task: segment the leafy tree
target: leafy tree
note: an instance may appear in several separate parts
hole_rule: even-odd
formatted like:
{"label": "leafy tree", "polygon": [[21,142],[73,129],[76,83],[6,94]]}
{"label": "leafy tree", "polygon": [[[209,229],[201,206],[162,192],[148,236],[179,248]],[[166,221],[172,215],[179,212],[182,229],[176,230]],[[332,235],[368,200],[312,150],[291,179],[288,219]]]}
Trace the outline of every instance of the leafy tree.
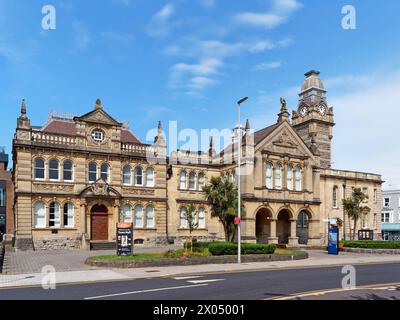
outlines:
{"label": "leafy tree", "polygon": [[[194,230],[198,228],[198,223],[196,217],[197,210],[194,204],[190,204],[187,209],[186,213],[185,214],[185,219],[187,220],[187,224],[190,236],[191,252],[193,252],[193,239],[192,234]],[[187,252],[187,245],[185,248],[185,252]]]}
{"label": "leafy tree", "polygon": [[238,191],[235,185],[227,179],[223,179],[220,177],[212,177],[209,185],[204,186],[203,189],[205,199],[208,203],[211,209],[211,213],[212,217],[217,217],[224,227],[225,239],[226,242],[233,242],[235,238],[237,228],[234,223],[234,220],[237,215],[238,197]]}
{"label": "leafy tree", "polygon": [[352,194],[351,198],[344,199],[343,202],[344,211],[346,212],[349,219],[349,220],[353,220],[353,233],[350,237],[354,240],[356,236],[356,232],[357,224],[358,220],[361,218],[362,212],[361,204],[367,199],[368,199],[368,195],[364,194],[361,189],[362,188],[355,188],[352,193]]}

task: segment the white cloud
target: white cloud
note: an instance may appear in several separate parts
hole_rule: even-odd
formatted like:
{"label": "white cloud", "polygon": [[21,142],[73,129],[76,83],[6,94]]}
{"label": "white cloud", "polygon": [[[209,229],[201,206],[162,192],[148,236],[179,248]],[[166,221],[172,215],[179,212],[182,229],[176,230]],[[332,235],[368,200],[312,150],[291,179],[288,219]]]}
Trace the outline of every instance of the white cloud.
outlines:
{"label": "white cloud", "polygon": [[273,0],[270,10],[267,12],[262,13],[252,12],[243,12],[236,15],[235,19],[238,23],[251,26],[262,27],[269,29],[274,28],[284,23],[289,19],[290,15],[302,6],[297,0]]}
{"label": "white cloud", "polygon": [[262,71],[274,69],[280,68],[282,65],[282,63],[278,61],[274,61],[272,62],[266,62],[260,63],[255,66],[254,66],[253,70],[258,71]]}
{"label": "white cloud", "polygon": [[151,36],[154,37],[164,37],[168,35],[170,31],[170,27],[169,22],[170,18],[174,15],[175,11],[175,7],[171,4],[166,4],[164,7],[153,16],[149,24],[146,28],[147,33]]}

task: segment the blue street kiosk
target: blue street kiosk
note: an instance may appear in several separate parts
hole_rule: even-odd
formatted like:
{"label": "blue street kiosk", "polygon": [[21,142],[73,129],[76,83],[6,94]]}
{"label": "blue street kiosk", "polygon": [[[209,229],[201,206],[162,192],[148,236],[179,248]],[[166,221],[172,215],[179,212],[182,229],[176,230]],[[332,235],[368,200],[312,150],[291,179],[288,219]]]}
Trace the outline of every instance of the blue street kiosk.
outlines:
{"label": "blue street kiosk", "polygon": [[328,236],[328,254],[334,255],[338,255],[339,253],[339,228],[336,226],[330,226]]}

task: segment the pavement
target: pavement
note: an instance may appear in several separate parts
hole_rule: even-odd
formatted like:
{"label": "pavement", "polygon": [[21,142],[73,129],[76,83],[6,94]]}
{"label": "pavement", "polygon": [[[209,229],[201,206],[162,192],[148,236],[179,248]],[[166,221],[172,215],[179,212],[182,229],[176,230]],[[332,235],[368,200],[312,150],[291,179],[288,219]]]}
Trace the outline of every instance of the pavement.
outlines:
{"label": "pavement", "polygon": [[[107,252],[76,252],[28,253],[24,256],[19,253],[10,256],[13,260],[7,265],[18,265],[16,271],[27,270],[33,270],[31,272],[0,275],[0,288],[7,288],[29,286],[40,286],[49,279],[48,271],[55,271],[52,280],[58,284],[88,283],[110,281],[125,281],[135,279],[164,278],[173,276],[214,274],[221,273],[232,273],[256,271],[304,269],[313,268],[327,268],[348,265],[367,265],[395,263],[400,265],[400,256],[347,253],[342,253],[338,256],[332,256],[323,251],[308,250],[310,258],[305,260],[265,262],[239,264],[219,264],[188,266],[175,266],[151,268],[119,269],[109,269],[84,266],[84,260],[90,255],[99,255]],[[19,266],[18,258],[25,262],[25,267]],[[41,270],[45,266],[53,266],[53,268]]]}

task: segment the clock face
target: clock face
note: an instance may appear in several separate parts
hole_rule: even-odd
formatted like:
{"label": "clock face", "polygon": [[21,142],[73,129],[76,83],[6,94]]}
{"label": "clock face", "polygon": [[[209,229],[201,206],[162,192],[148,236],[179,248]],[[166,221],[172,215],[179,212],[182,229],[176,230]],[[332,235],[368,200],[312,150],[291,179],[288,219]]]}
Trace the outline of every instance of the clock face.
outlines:
{"label": "clock face", "polygon": [[308,108],[306,106],[302,106],[299,111],[301,116],[303,117],[307,115],[308,111]]}
{"label": "clock face", "polygon": [[326,106],[322,104],[318,106],[318,111],[320,114],[320,115],[324,116],[326,113]]}

